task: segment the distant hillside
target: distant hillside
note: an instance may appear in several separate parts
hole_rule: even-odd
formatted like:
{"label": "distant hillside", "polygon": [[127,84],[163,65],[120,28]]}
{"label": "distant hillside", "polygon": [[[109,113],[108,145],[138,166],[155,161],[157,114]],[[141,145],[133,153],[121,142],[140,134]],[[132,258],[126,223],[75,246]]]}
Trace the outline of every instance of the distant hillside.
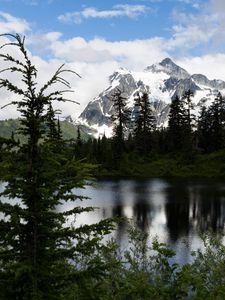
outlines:
{"label": "distant hillside", "polygon": [[[0,136],[6,138],[10,137],[13,131],[16,139],[20,139],[22,143],[24,141],[24,137],[20,135],[16,132],[19,127],[19,123],[20,123],[19,119],[10,119],[6,120],[1,120],[0,123]],[[67,121],[61,121],[60,124],[61,124],[61,128],[63,135],[64,139],[76,139],[77,135],[77,125],[74,125],[74,124]],[[86,133],[83,130],[82,126],[80,126],[81,137],[84,141],[91,137]]]}

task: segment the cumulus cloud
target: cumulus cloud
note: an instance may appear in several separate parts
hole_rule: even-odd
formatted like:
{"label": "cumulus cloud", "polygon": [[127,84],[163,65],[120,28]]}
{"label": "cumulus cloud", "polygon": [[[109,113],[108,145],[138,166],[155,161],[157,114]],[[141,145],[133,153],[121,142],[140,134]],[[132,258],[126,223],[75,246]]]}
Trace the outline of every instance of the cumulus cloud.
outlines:
{"label": "cumulus cloud", "polygon": [[77,37],[63,41],[59,39],[54,41],[47,46],[51,49],[53,55],[58,58],[71,62],[73,61],[89,63],[100,63],[114,61],[124,67],[132,69],[140,69],[144,68],[153,61],[155,61],[164,57],[169,54],[164,49],[164,40],[160,38],[155,38],[143,40],[123,41],[117,41],[113,42],[100,38],[96,38],[89,40],[87,40],[81,37]]}
{"label": "cumulus cloud", "polygon": [[218,29],[218,33],[221,37],[225,37],[224,27],[225,25],[225,2],[222,0],[210,0],[210,2],[208,8],[208,12],[214,14],[217,18]]}
{"label": "cumulus cloud", "polygon": [[17,18],[7,13],[0,11],[0,33],[9,33],[16,32],[20,34],[30,30],[30,25],[26,20],[19,18]]}
{"label": "cumulus cloud", "polygon": [[[37,48],[48,48],[52,53],[51,55],[52,59],[48,61],[37,56],[32,56],[32,59],[39,70],[39,74],[37,79],[40,85],[47,81],[55,70],[63,63],[67,60],[67,67],[75,71],[83,77],[81,78],[68,74],[66,79],[70,82],[72,87],[75,91],[75,93],[67,96],[81,103],[79,106],[69,103],[57,106],[63,110],[63,115],[71,114],[77,117],[91,99],[97,96],[100,92],[108,86],[108,77],[117,69],[122,66],[134,70],[142,70],[147,66],[164,58],[168,54],[162,50],[163,40],[159,39],[140,40],[130,41],[111,42],[103,39],[96,38],[88,41],[80,37],[62,41],[60,32],[50,32],[41,36],[30,36],[28,39],[29,44]],[[13,115],[11,106],[3,111],[5,115]],[[6,96],[1,97],[3,105],[7,100]],[[17,77],[12,78],[17,84],[19,80]],[[3,117],[2,111],[0,117]],[[3,68],[1,63],[0,68]]]}
{"label": "cumulus cloud", "polygon": [[215,54],[207,54],[207,55],[191,57],[192,56],[177,59],[177,63],[182,67],[192,74],[198,74],[200,73],[205,75],[210,79],[221,79],[225,81],[225,74],[224,70],[225,62],[225,54],[223,53],[219,53]]}
{"label": "cumulus cloud", "polygon": [[[108,78],[114,71],[120,67],[124,67],[133,70],[142,70],[153,63],[158,62],[169,54],[163,50],[163,39],[157,39],[112,42],[102,39],[96,38],[88,41],[81,37],[77,37],[72,39],[64,41],[60,40],[55,41],[50,45],[53,55],[58,59],[63,61],[67,60],[68,66],[78,72],[82,77],[82,79],[77,79],[71,78],[73,86],[76,92],[75,95],[76,100],[80,101],[81,105],[72,113],[77,116],[85,107],[87,103],[99,94],[104,89],[108,86]],[[66,111],[64,106],[64,113],[67,112],[71,114],[72,109],[66,109]]]}
{"label": "cumulus cloud", "polygon": [[[53,72],[63,63],[67,60],[67,68],[74,70],[83,77],[80,78],[68,73],[66,79],[71,82],[71,86],[75,93],[67,95],[71,99],[80,102],[79,106],[69,103],[57,104],[56,107],[62,109],[62,116],[71,115],[77,117],[85,107],[87,103],[99,94],[104,89],[108,86],[108,77],[117,69],[122,66],[132,70],[142,70],[147,66],[160,61],[171,53],[167,52],[168,46],[168,41],[160,38],[155,38],[143,40],[125,41],[121,41],[113,42],[97,38],[87,40],[81,37],[66,40],[62,40],[62,34],[59,32],[50,32],[41,36],[40,34],[38,39],[34,36],[28,39],[30,44],[36,43],[35,46],[38,47],[37,41],[41,42],[39,47],[51,49],[51,55],[52,59],[48,61],[38,56],[34,56],[30,53],[32,59],[39,70],[38,77],[39,86],[49,80]],[[225,54],[219,54],[215,55],[207,55],[200,57],[181,57],[174,61],[186,69],[191,73],[201,73],[205,74],[211,79],[216,78],[225,79],[224,71],[222,67],[225,63]],[[12,107],[9,107],[0,113],[0,118],[7,116],[16,116],[15,110],[13,111]],[[10,96],[1,92],[1,100],[3,105],[12,98]],[[20,80],[15,76],[11,77],[17,84]]]}
{"label": "cumulus cloud", "polygon": [[[30,49],[34,50],[31,55],[32,59],[39,70],[38,81],[40,85],[47,81],[55,70],[63,63],[67,61],[67,67],[79,73],[83,77],[81,78],[68,74],[66,79],[70,81],[75,93],[68,96],[69,98],[81,102],[80,107],[70,103],[65,104],[56,107],[62,109],[62,115],[69,115],[78,116],[80,112],[84,109],[88,102],[98,95],[102,90],[108,86],[108,76],[112,74],[117,68],[124,67],[133,70],[142,70],[147,66],[160,61],[167,56],[169,56],[179,49],[185,49],[190,50],[200,45],[210,44],[224,34],[222,29],[225,24],[225,2],[221,0],[209,0],[208,5],[203,7],[202,10],[192,14],[179,11],[174,12],[173,18],[172,37],[167,39],[156,37],[141,40],[139,39],[131,41],[109,41],[103,38],[94,38],[88,40],[82,37],[78,36],[65,40],[61,32],[50,32],[43,34],[30,34],[27,39],[28,44]],[[191,56],[189,51],[188,55],[181,53],[179,59],[174,61],[191,73],[202,73],[206,75],[211,79],[218,78],[225,80],[223,67],[225,64],[225,54],[217,50],[214,54],[207,53],[197,57]],[[133,13],[128,6],[122,5],[113,7],[114,15],[110,15],[109,11],[86,11],[86,16],[80,15],[82,21],[89,18],[106,18],[119,17],[118,12],[123,12],[122,16],[133,18],[146,11],[144,6],[143,11],[134,9],[137,6],[133,6]],[[17,32],[21,33],[30,30],[30,26],[25,20],[19,19],[7,14],[0,12],[0,33],[3,30],[12,32],[12,28],[16,28]],[[17,116],[14,109],[14,112],[11,106],[0,112],[0,118]],[[1,91],[1,105],[3,105],[12,99],[9,95]],[[11,74],[13,80],[18,84],[19,78]],[[4,68],[1,61],[0,69]],[[71,16],[71,22],[75,18]],[[33,54],[38,53],[39,57]],[[43,54],[43,59],[39,56]],[[47,61],[46,57],[51,58]]]}
{"label": "cumulus cloud", "polygon": [[84,109],[88,102],[98,95],[104,89],[108,86],[108,78],[114,71],[120,67],[124,67],[133,70],[142,70],[149,65],[159,61],[169,54],[163,50],[163,39],[157,38],[144,40],[124,41],[113,42],[98,38],[87,40],[81,37],[77,37],[63,41],[59,32],[51,32],[38,37],[34,36],[29,38],[29,43],[35,43],[36,49],[41,48],[48,48],[51,52],[51,56],[55,58],[48,62],[35,58],[41,74],[39,77],[42,81],[49,79],[50,73],[61,63],[67,61],[67,66],[79,73],[82,77],[81,79],[73,76],[66,78],[71,82],[72,87],[76,92],[72,95],[73,99],[80,102],[80,106],[74,106],[71,102],[59,107],[63,109],[63,115],[70,114],[77,116]]}
{"label": "cumulus cloud", "polygon": [[102,19],[120,17],[136,18],[140,15],[146,13],[149,9],[147,6],[143,5],[135,5],[121,4],[119,5],[114,5],[112,9],[110,10],[99,10],[93,7],[87,7],[82,10],[83,11],[75,12],[69,12],[58,17],[58,20],[62,22],[73,22],[77,24],[81,23],[83,20],[93,18],[104,18]]}
{"label": "cumulus cloud", "polygon": [[198,0],[177,0],[178,2],[190,5],[194,8],[197,9],[199,9],[201,5],[200,6],[200,1]]}
{"label": "cumulus cloud", "polygon": [[201,8],[195,14],[184,11],[174,10],[172,16],[174,24],[171,29],[172,35],[168,42],[168,49],[178,49],[179,47],[183,50],[192,49],[201,45],[205,52],[214,50],[219,51],[218,47],[225,47],[224,37],[225,39],[225,33],[224,29],[225,23],[225,2],[222,0],[210,0],[206,2],[197,2],[194,0],[177,0],[180,2],[185,2],[191,4],[198,4],[198,8]]}

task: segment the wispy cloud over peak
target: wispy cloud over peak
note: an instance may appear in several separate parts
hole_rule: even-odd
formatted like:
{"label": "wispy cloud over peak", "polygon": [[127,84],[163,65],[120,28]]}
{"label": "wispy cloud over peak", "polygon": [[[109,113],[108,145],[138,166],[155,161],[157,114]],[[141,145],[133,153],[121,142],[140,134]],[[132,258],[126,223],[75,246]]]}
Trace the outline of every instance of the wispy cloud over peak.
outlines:
{"label": "wispy cloud over peak", "polygon": [[102,19],[121,17],[136,18],[140,15],[145,13],[150,10],[150,8],[144,5],[134,5],[124,4],[120,4],[118,5],[114,5],[112,9],[106,10],[99,10],[94,7],[87,7],[85,8],[81,11],[69,12],[58,17],[58,20],[62,22],[72,22],[77,24],[82,23],[83,20],[93,18],[104,18]]}

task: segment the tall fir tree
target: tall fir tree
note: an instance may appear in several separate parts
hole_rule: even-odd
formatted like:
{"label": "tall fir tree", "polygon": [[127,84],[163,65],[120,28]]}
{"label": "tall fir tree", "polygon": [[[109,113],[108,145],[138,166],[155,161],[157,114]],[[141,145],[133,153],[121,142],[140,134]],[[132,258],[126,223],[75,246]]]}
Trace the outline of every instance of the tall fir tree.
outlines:
{"label": "tall fir tree", "polygon": [[194,95],[194,94],[190,89],[184,92],[181,100],[183,103],[185,109],[184,116],[184,124],[185,122],[183,129],[184,134],[183,137],[183,151],[187,152],[186,153],[186,156],[192,156],[192,152],[194,144],[193,130],[194,126],[196,126],[196,120],[195,116],[192,112],[194,108],[193,101],[192,103],[192,98]]}
{"label": "tall fir tree", "polygon": [[120,158],[124,149],[124,136],[126,127],[130,121],[130,116],[131,112],[129,108],[127,106],[126,100],[127,100],[124,94],[121,90],[117,89],[116,90],[111,99],[113,104],[114,110],[114,112],[112,116],[112,119],[115,123],[114,130],[114,143],[116,158]]}
{"label": "tall fir tree", "polygon": [[82,157],[82,147],[83,145],[81,137],[80,126],[78,126],[77,129],[77,135],[75,145],[75,151],[76,155],[80,158]]}
{"label": "tall fir tree", "polygon": [[170,106],[169,118],[168,122],[168,126],[169,142],[170,146],[169,147],[171,151],[181,151],[183,148],[183,132],[185,121],[185,109],[183,103],[177,95],[174,100],[172,102]]}
{"label": "tall fir tree", "polygon": [[225,145],[225,101],[224,96],[223,98],[221,94],[220,91],[212,104],[210,108],[210,112],[212,116],[212,126],[211,124],[212,135],[211,142],[213,147],[215,151],[222,149]]}
{"label": "tall fir tree", "polygon": [[205,152],[209,152],[211,148],[211,139],[212,135],[211,133],[212,117],[209,111],[205,105],[204,104],[201,108],[197,124],[197,146],[200,151],[204,153]]}
{"label": "tall fir tree", "polygon": [[198,122],[198,128],[197,132],[199,148],[204,152],[210,152],[217,151],[225,147],[225,100],[222,96],[220,91],[217,96],[209,107],[207,108],[203,106],[201,110]]}
{"label": "tall fir tree", "polygon": [[183,94],[185,95],[180,99],[177,95],[170,105],[169,119],[168,124],[168,131],[169,149],[174,152],[181,152],[186,153],[187,158],[192,158],[192,152],[193,148],[192,123],[193,121],[191,112],[192,106],[191,97],[193,92],[189,91]]}
{"label": "tall fir tree", "polygon": [[59,133],[60,126],[58,121],[58,124],[55,117],[55,110],[54,112],[51,102],[47,110],[46,120],[47,132],[47,139],[58,139],[60,138]]}
{"label": "tall fir tree", "polygon": [[145,155],[152,149],[151,140],[152,136],[152,132],[155,130],[156,126],[156,119],[153,113],[153,111],[150,104],[148,95],[147,93],[143,93],[143,95],[138,94],[135,99],[136,115],[135,126],[134,133],[135,131],[135,136],[136,144],[138,151],[143,153]]}
{"label": "tall fir tree", "polygon": [[[1,164],[2,173],[0,178],[6,182],[5,190],[1,193],[0,208],[1,215],[0,224],[0,299],[5,300],[44,300],[75,299],[74,289],[82,282],[83,274],[93,276],[98,272],[94,258],[95,250],[100,248],[100,242],[103,233],[108,232],[112,223],[108,220],[93,225],[77,226],[70,224],[69,220],[73,220],[77,214],[87,211],[92,211],[91,207],[83,208],[71,203],[71,209],[67,211],[59,211],[59,205],[64,202],[72,202],[84,198],[74,193],[74,188],[83,186],[84,180],[90,178],[90,166],[74,159],[73,155],[69,155],[67,144],[62,141],[58,149],[58,140],[52,137],[55,132],[55,120],[54,113],[51,107],[53,101],[65,101],[63,89],[47,93],[48,88],[59,82],[69,88],[69,84],[62,76],[67,72],[72,72],[61,66],[52,77],[41,89],[37,90],[37,84],[36,80],[37,72],[28,55],[24,45],[24,39],[20,35],[3,35],[8,41],[1,49],[12,46],[19,50],[22,57],[20,61],[9,54],[1,53],[0,57],[8,63],[8,67],[1,72],[16,72],[25,85],[22,89],[6,78],[0,78],[0,88],[4,88],[18,96],[18,100],[13,100],[12,104],[16,106],[21,115],[21,124],[20,131],[26,138],[26,143],[11,147]],[[86,256],[87,265],[83,263],[81,259]],[[48,123],[52,129],[49,136]],[[93,255],[93,263],[90,262]]]}
{"label": "tall fir tree", "polygon": [[190,112],[192,111],[194,107],[192,102],[192,98],[194,95],[194,93],[189,89],[183,93],[182,100],[184,104],[185,107],[186,105],[186,118],[187,126],[188,126],[190,131],[191,131],[193,122],[194,120],[194,115]]}

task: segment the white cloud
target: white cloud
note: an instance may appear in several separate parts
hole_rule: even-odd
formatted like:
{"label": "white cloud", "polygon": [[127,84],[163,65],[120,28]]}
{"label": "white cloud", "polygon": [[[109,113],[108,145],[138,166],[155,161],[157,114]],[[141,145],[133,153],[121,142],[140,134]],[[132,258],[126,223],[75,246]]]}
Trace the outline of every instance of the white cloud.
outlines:
{"label": "white cloud", "polygon": [[210,8],[217,12],[223,13],[224,15],[225,11],[225,4],[224,0],[210,0]]}
{"label": "white cloud", "polygon": [[210,79],[221,79],[225,81],[225,74],[224,70],[225,62],[225,54],[223,53],[219,53],[215,54],[209,54],[202,56],[178,58],[177,62],[180,66],[186,69],[189,73],[194,74],[198,74],[200,73],[205,75]]}
{"label": "white cloud", "polygon": [[42,74],[41,78],[46,80],[52,70],[56,68],[57,63],[66,61],[69,68],[74,70],[82,76],[82,80],[73,76],[67,79],[71,81],[73,89],[75,90],[74,99],[80,102],[80,106],[79,107],[69,104],[63,104],[63,115],[72,114],[77,116],[84,109],[88,102],[98,95],[104,88],[108,87],[108,78],[114,71],[120,67],[125,67],[132,70],[141,70],[151,64],[161,60],[168,55],[163,49],[164,40],[158,38],[145,40],[123,41],[111,42],[104,39],[96,38],[88,41],[81,37],[77,37],[62,41],[59,33],[50,33],[41,37],[31,39],[36,43],[40,40],[42,48],[47,47],[52,51],[52,56],[57,59],[46,64],[42,61],[39,65]]}
{"label": "white cloud", "polygon": [[200,1],[198,0],[177,0],[178,2],[190,5],[194,8],[197,9],[199,9],[201,5],[200,6]]}
{"label": "white cloud", "polygon": [[[29,43],[36,43],[35,47],[47,48],[51,50],[53,59],[48,61],[37,56],[31,56],[39,71],[38,78],[39,85],[44,84],[51,76],[54,71],[63,63],[67,61],[66,67],[79,73],[82,77],[82,79],[70,74],[67,75],[66,79],[71,82],[72,89],[76,90],[74,94],[68,94],[69,98],[80,102],[79,106],[69,103],[57,104],[56,108],[61,108],[63,116],[69,115],[78,116],[85,107],[89,101],[99,94],[102,90],[108,86],[108,77],[118,68],[122,66],[132,70],[142,70],[147,66],[159,61],[170,54],[165,50],[169,48],[167,40],[156,38],[144,40],[124,41],[111,42],[103,39],[96,38],[88,41],[81,37],[77,37],[69,40],[62,40],[62,36],[60,32],[50,32],[42,36],[40,35],[38,39],[34,36],[28,39]],[[202,73],[206,75],[211,79],[216,78],[225,79],[223,67],[225,64],[225,54],[218,54],[214,55],[207,55],[200,57],[181,57],[174,61],[186,69],[191,73]],[[9,107],[0,112],[0,117],[4,118],[7,116],[16,116],[15,110]],[[6,93],[1,91],[1,100],[2,106],[12,98]],[[19,80],[16,76],[10,75],[13,80],[18,84]],[[1,62],[0,69],[3,66]],[[38,46],[37,41],[41,44]]]}
{"label": "white cloud", "polygon": [[110,10],[99,10],[93,7],[87,7],[82,10],[83,11],[75,12],[69,12],[58,17],[58,20],[62,22],[73,22],[77,24],[81,23],[83,20],[91,18],[102,18],[104,19],[109,18],[122,17],[135,18],[142,14],[146,13],[149,9],[149,8],[144,5],[137,5],[119,4],[121,5],[116,5]]}
{"label": "white cloud", "polygon": [[[32,59],[39,70],[38,80],[39,85],[45,83],[56,69],[67,60],[67,67],[79,73],[82,77],[81,79],[75,76],[67,75],[67,79],[71,82],[71,86],[75,90],[74,94],[68,95],[70,98],[80,102],[80,106],[69,103],[57,106],[63,110],[63,115],[71,114],[77,116],[84,109],[88,102],[98,95],[102,90],[108,86],[108,77],[117,69],[122,66],[134,70],[141,70],[147,66],[162,59],[168,54],[161,49],[163,45],[163,40],[158,39],[112,42],[102,39],[96,38],[92,40],[88,41],[80,37],[78,37],[68,40],[62,41],[60,32],[50,32],[39,37],[33,36],[28,38],[29,45],[35,43],[36,49],[41,48],[46,48],[51,49],[53,59],[47,61],[37,56],[33,56]],[[0,117],[3,117],[2,113],[15,116],[10,106],[0,113]],[[8,101],[7,97],[1,97],[3,105]],[[17,84],[19,79],[14,76],[12,78]],[[0,68],[2,68],[2,62]]]}
{"label": "white cloud", "polygon": [[[84,109],[88,102],[98,95],[102,90],[108,86],[108,76],[112,74],[118,67],[125,67],[132,70],[142,70],[147,66],[160,61],[167,56],[169,56],[170,40],[155,38],[143,40],[123,41],[112,42],[104,39],[96,38],[88,41],[81,37],[61,41],[60,34],[49,33],[47,37],[52,37],[46,42],[51,50],[53,56],[57,59],[47,62],[41,60],[38,64],[41,71],[41,77],[45,81],[52,71],[62,62],[67,61],[68,67],[79,73],[83,78],[69,77],[69,79],[75,92],[73,98],[81,103],[80,107],[69,104],[63,104],[63,115],[70,114],[78,116],[80,112]],[[225,65],[225,54],[210,54],[197,57],[189,56],[178,58],[175,62],[182,66],[190,73],[203,73],[211,79],[216,78],[225,80],[225,75],[223,66]]]}
{"label": "white cloud", "polygon": [[210,2],[208,8],[208,12],[215,15],[217,17],[218,31],[218,35],[219,35],[224,38],[225,36],[224,28],[225,24],[225,4],[224,0],[210,0]]}
{"label": "white cloud", "polygon": [[15,32],[20,34],[30,30],[30,25],[26,20],[19,18],[17,18],[7,13],[0,11],[0,33],[10,33]]}
{"label": "white cloud", "polygon": [[[39,55],[47,53],[51,60],[44,59],[33,54],[32,59],[39,70],[38,80],[40,85],[48,80],[56,69],[67,60],[67,67],[79,73],[82,77],[81,79],[75,76],[67,75],[67,79],[71,82],[71,86],[75,90],[74,94],[68,96],[69,98],[81,102],[80,107],[70,103],[65,103],[59,106],[62,110],[62,115],[66,115],[70,114],[78,116],[80,112],[84,109],[88,102],[100,93],[108,84],[108,78],[119,66],[134,70],[143,70],[145,67],[161,60],[167,56],[170,56],[171,50],[186,49],[188,50],[200,45],[208,44],[217,39],[222,33],[225,12],[225,2],[217,0],[210,0],[209,7],[205,7],[202,11],[196,14],[187,14],[180,12],[173,16],[174,24],[172,31],[172,38],[166,39],[157,37],[142,40],[124,41],[108,41],[102,38],[95,38],[87,40],[82,37],[77,36],[70,39],[63,39],[62,33],[58,32],[49,32],[45,34],[32,34],[28,36],[27,41],[29,46],[36,51]],[[218,78],[225,80],[225,75],[223,66],[225,65],[225,54],[217,52],[210,54],[194,57],[180,52],[180,58],[174,61],[192,73],[202,73],[206,75],[211,79]],[[30,26],[25,20],[19,19],[7,14],[0,12],[0,32],[10,31],[14,28],[20,33],[30,30]],[[122,5],[114,7],[113,11],[121,11],[124,13],[127,8],[126,16],[131,18],[136,17],[136,9],[132,12],[129,7]],[[100,18],[99,12],[105,12],[101,17],[107,18],[110,14],[105,11],[95,11],[90,12],[86,11],[86,17],[81,16],[81,21],[86,18],[93,18],[96,12],[95,18]],[[11,117],[16,116],[15,109],[8,107],[4,111],[0,111],[0,118]],[[0,93],[1,105],[3,105],[13,98],[1,89]],[[19,78],[10,73],[10,78],[14,80],[16,84],[19,83]],[[0,61],[0,70],[5,66]],[[221,16],[220,20],[217,16]]]}
{"label": "white cloud", "polygon": [[49,33],[41,34],[32,34],[27,37],[26,41],[26,45],[28,45],[32,47],[32,51],[33,50],[40,55],[40,56],[45,54],[48,53],[50,45],[62,37],[62,33],[58,32],[47,32]]}
{"label": "white cloud", "polygon": [[225,46],[224,37],[225,39],[225,33],[224,29],[225,23],[225,4],[224,0],[210,0],[206,2],[197,2],[194,0],[177,0],[180,2],[184,2],[196,5],[200,8],[197,13],[193,14],[182,11],[174,10],[172,16],[174,24],[171,30],[172,34],[172,38],[168,41],[168,49],[179,49],[184,50],[193,49],[201,45],[202,49],[208,52],[214,50],[219,51],[218,46],[223,47]]}
{"label": "white cloud", "polygon": [[93,63],[116,62],[123,67],[134,69],[140,69],[144,68],[153,61],[154,62],[169,54],[164,50],[164,40],[160,38],[155,38],[143,40],[123,41],[118,41],[112,42],[98,37],[88,41],[81,37],[76,37],[65,41],[57,39],[48,45],[55,57],[71,62],[73,61],[89,63]]}

